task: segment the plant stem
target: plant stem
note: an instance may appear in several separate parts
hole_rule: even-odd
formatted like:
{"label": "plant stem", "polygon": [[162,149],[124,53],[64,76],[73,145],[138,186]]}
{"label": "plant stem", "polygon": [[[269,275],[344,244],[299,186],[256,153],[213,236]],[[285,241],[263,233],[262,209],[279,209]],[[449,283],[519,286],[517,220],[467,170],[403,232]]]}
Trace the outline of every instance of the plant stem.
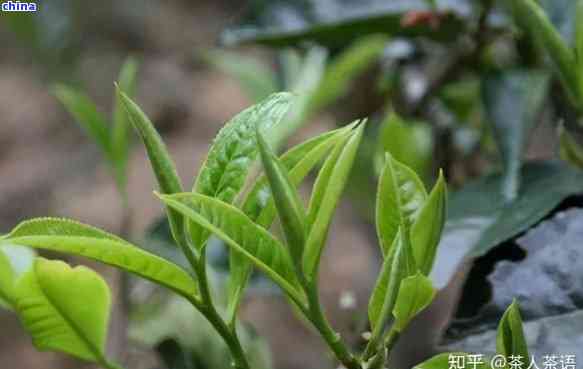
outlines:
{"label": "plant stem", "polygon": [[250,369],[246,356],[236,332],[233,327],[232,331],[218,312],[213,303],[208,281],[206,269],[206,259],[204,250],[194,268],[198,278],[201,297],[202,305],[198,305],[192,302],[221,336],[228,347],[233,359],[233,368],[238,369]]}
{"label": "plant stem", "polygon": [[308,286],[306,289],[308,300],[310,317],[309,315],[310,320],[318,330],[330,348],[334,353],[339,362],[347,369],[363,369],[360,363],[354,355],[352,355],[342,341],[340,335],[331,326],[324,314],[320,303],[317,288]]}
{"label": "plant stem", "polygon": [[387,354],[387,360],[391,353],[391,352],[399,338],[400,336],[400,332],[393,328],[392,327],[386,336],[384,342],[384,346],[386,350]]}

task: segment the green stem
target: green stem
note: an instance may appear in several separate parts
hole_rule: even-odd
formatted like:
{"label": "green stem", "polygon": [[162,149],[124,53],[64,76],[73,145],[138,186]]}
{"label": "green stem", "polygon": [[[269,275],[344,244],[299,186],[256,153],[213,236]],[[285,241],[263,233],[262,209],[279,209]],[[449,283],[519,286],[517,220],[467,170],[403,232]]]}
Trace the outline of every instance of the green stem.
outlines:
{"label": "green stem", "polygon": [[352,355],[342,341],[340,335],[331,326],[324,314],[320,303],[317,288],[313,287],[307,287],[306,289],[309,307],[309,318],[320,333],[330,348],[334,353],[339,362],[347,369],[362,369],[361,365],[354,355]]}
{"label": "green stem", "polygon": [[387,356],[389,356],[400,336],[400,332],[393,328],[392,327],[386,336],[384,342],[384,348],[385,346],[387,352]]}
{"label": "green stem", "polygon": [[250,369],[246,356],[235,329],[231,329],[218,312],[213,303],[208,281],[206,270],[206,259],[204,250],[194,268],[198,278],[202,304],[197,306],[193,301],[193,303],[220,335],[228,347],[232,356],[234,369]]}

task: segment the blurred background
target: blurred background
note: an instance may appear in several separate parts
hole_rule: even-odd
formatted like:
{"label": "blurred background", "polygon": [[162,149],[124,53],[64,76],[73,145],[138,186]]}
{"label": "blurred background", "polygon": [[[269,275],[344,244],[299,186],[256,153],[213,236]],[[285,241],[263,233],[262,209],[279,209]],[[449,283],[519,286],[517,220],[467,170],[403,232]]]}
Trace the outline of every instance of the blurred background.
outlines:
{"label": "blurred background", "polygon": [[[524,307],[530,341],[537,345],[535,350],[581,350],[583,327],[567,336],[547,329],[581,320],[582,289],[573,283],[583,268],[577,268],[581,250],[569,248],[583,239],[576,225],[583,215],[580,210],[583,175],[573,166],[559,160],[560,122],[576,141],[580,138],[579,117],[545,53],[529,35],[519,30],[509,11],[493,0],[392,1],[300,0],[99,1],[40,0],[37,13],[0,13],[0,232],[7,232],[22,219],[40,216],[70,217],[130,238],[164,256],[167,234],[159,201],[151,194],[156,185],[142,146],[129,144],[121,180],[83,125],[83,116],[72,114],[66,96],[84,95],[106,121],[115,113],[114,86],[125,66],[135,74],[135,98],[164,137],[186,187],[191,185],[216,132],[235,114],[277,90],[295,91],[298,101],[286,123],[287,146],[359,118],[369,117],[365,140],[331,232],[321,274],[322,296],[333,324],[354,347],[362,345],[367,326],[366,305],[381,262],[373,219],[376,178],[387,151],[416,170],[428,187],[433,185],[440,167],[445,171],[451,193],[447,228],[433,277],[441,291],[435,304],[417,319],[405,335],[394,357],[397,367],[409,367],[445,347],[489,352],[493,327],[512,297],[518,297]],[[116,299],[109,347],[131,369],[165,368],[164,353],[177,348],[185,352],[192,368],[228,368],[225,350],[201,318],[174,298],[144,283],[131,280],[130,302]],[[332,367],[322,341],[290,311],[284,298],[258,275],[242,310],[249,343],[259,358],[256,368],[311,369]],[[0,310],[0,367],[20,369],[58,369],[90,367],[57,354],[36,352],[14,314]],[[572,0],[539,2],[568,43],[573,41],[575,22]],[[211,258],[219,291],[227,270],[224,251],[218,244]],[[117,292],[125,282],[114,270],[91,262]],[[524,284],[534,278],[540,288],[536,293]],[[73,264],[88,262],[69,258]]]}

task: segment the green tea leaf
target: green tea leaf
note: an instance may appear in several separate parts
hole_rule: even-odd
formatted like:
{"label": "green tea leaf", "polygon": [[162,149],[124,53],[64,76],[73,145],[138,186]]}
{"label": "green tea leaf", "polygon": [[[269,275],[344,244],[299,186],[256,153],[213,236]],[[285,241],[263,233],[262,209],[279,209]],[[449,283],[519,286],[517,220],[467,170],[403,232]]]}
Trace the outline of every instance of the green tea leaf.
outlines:
{"label": "green tea leaf", "polygon": [[[126,184],[126,169],[130,144],[128,128],[130,123],[121,99],[120,95],[116,93],[115,98],[115,103],[113,115],[113,125],[111,133],[111,142],[112,150],[115,160],[116,178],[119,186],[123,189]],[[129,57],[124,63],[120,71],[118,78],[119,88],[127,94],[130,98],[134,98],[137,81],[138,63],[135,58]]]}
{"label": "green tea leaf", "polygon": [[[208,196],[217,198],[226,203],[231,203],[244,185],[248,172],[258,153],[258,149],[254,130],[258,128],[269,134],[270,129],[274,128],[283,119],[291,104],[293,96],[288,93],[278,93],[270,96],[262,102],[247,109],[240,113],[232,119],[221,129],[209,151],[207,158],[200,171],[192,191]],[[209,235],[202,228],[194,223],[190,222],[189,227],[190,235],[195,246],[202,249]]]}
{"label": "green tea leaf", "polygon": [[76,90],[69,86],[58,84],[53,87],[53,93],[60,101],[77,122],[89,135],[101,149],[111,165],[114,163],[114,159],[107,120],[97,109],[95,105],[90,98],[81,92]]}
{"label": "green tea leaf", "polygon": [[224,241],[227,245],[246,257],[278,284],[288,295],[297,301],[301,301],[302,297],[295,287],[297,282],[292,262],[288,253],[284,246],[266,230],[256,224],[238,209],[215,198],[196,193],[184,193],[172,195],[160,195],[161,200],[166,204],[182,214],[189,219]]}
{"label": "green tea leaf", "polygon": [[424,275],[429,275],[432,269],[447,216],[447,189],[445,180],[441,171],[440,173],[437,182],[420,210],[416,219],[411,229],[411,240],[413,252],[417,266]]}
{"label": "green tea leaf", "polygon": [[516,20],[528,33],[532,35],[542,48],[546,50],[558,70],[560,78],[566,89],[569,96],[575,105],[581,107],[582,102],[580,101],[575,55],[552,24],[543,10],[534,0],[512,0],[511,4],[514,16]]}
{"label": "green tea leaf", "polygon": [[120,268],[167,287],[185,297],[191,299],[197,296],[197,284],[188,273],[176,265],[134,246],[118,237],[93,227],[67,219],[45,218],[37,218],[20,223],[8,236],[8,238],[0,240],[0,244],[13,244],[83,256],[100,262]]}
{"label": "green tea leaf", "polygon": [[349,136],[338,142],[324,164],[318,175],[310,201],[308,213],[308,233],[303,258],[303,266],[306,278],[311,281],[315,280],[321,255],[326,241],[333,214],[336,208],[353,164],[363,135],[365,124],[361,123],[359,127],[352,131]]}
{"label": "green tea leaf", "polygon": [[[353,128],[352,125],[335,130],[320,135],[294,147],[280,157],[280,161],[289,171],[290,182],[297,187],[312,169],[316,166],[343,136],[345,132]],[[268,229],[274,221],[276,213],[275,205],[266,178],[263,176],[258,179],[244,202],[242,209],[245,214],[259,225]],[[231,318],[235,315],[247,281],[251,271],[252,263],[243,255],[231,249],[230,263],[229,304],[228,311]]]}
{"label": "green tea leaf", "polygon": [[301,267],[301,263],[306,235],[306,227],[305,223],[306,213],[295,186],[291,182],[289,174],[282,162],[277,158],[271,149],[259,130],[257,130],[257,140],[265,173],[268,180],[271,191],[279,217],[287,242],[292,258],[295,264]]}
{"label": "green tea leaf", "polygon": [[422,311],[429,306],[435,297],[436,291],[433,287],[430,279],[418,272],[416,275],[408,277],[402,280],[393,311],[395,319],[395,328],[398,332],[402,332],[413,318]]}
{"label": "green tea leaf", "polygon": [[373,335],[371,342],[379,338],[389,317],[395,306],[402,281],[415,273],[416,269],[411,249],[410,241],[406,234],[400,228],[394,240],[394,245],[390,249],[389,253],[384,259],[380,274],[373,291],[368,308],[369,321],[373,330]]}
{"label": "green tea leaf", "polygon": [[[519,309],[518,302],[515,300],[509,307],[501,319],[498,329],[496,341],[497,352],[505,357],[516,356],[520,356],[523,358],[530,358],[527,345],[524,334],[521,317]],[[525,369],[529,360],[525,360],[521,368]]]}
{"label": "green tea leaf", "polygon": [[404,231],[409,232],[410,228],[416,221],[419,217],[424,204],[427,198],[427,194],[424,185],[415,173],[410,169],[393,158],[391,154],[387,154],[386,162],[379,181],[376,205],[376,222],[377,232],[381,245],[381,249],[384,256],[388,255],[389,250],[393,243],[399,227]]}
{"label": "green tea leaf", "polygon": [[579,168],[583,168],[583,148],[577,143],[572,135],[561,125],[559,128],[559,134],[560,154],[561,158],[567,162],[576,166]]}
{"label": "green tea leaf", "polygon": [[109,289],[106,283],[97,273],[83,266],[72,268],[63,262],[38,258],[35,263],[34,270],[25,274],[17,285],[17,311],[27,331],[31,334],[35,347],[42,351],[48,350],[63,352],[85,360],[102,364],[107,362],[105,356],[105,347],[111,302]]}
{"label": "green tea leaf", "polygon": [[[165,145],[152,123],[136,103],[135,104],[118,86],[117,91],[117,95],[125,109],[130,121],[138,133],[144,144],[154,173],[156,177],[161,192],[165,194],[179,193],[183,191],[181,181],[178,175],[173,161],[169,154]],[[173,236],[179,245],[185,245],[184,222],[181,216],[168,208],[167,212]]]}

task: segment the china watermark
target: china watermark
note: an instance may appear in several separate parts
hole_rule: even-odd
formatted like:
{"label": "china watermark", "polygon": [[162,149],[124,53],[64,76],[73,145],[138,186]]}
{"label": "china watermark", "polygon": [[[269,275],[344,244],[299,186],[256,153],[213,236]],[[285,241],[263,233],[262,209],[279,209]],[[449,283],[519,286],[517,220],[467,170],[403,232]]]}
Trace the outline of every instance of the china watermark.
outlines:
{"label": "china watermark", "polygon": [[1,3],[0,9],[4,12],[36,12],[38,8],[37,4],[34,2],[9,1],[8,1],[6,1]]}

